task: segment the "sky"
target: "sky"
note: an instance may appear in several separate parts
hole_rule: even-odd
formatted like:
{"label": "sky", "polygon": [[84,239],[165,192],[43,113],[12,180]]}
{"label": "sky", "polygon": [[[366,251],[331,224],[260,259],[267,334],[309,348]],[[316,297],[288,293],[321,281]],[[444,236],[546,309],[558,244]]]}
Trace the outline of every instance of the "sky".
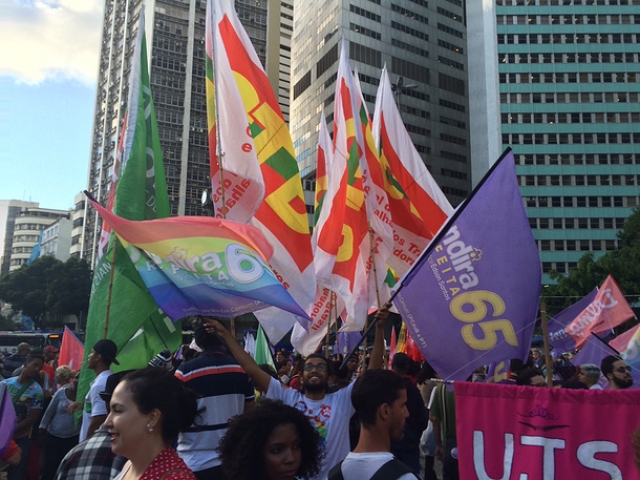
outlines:
{"label": "sky", "polygon": [[0,200],[24,200],[38,202],[42,208],[67,209],[73,207],[75,195],[86,188],[96,83],[97,79],[103,5],[102,0],[0,0],[1,13],[0,18]]}

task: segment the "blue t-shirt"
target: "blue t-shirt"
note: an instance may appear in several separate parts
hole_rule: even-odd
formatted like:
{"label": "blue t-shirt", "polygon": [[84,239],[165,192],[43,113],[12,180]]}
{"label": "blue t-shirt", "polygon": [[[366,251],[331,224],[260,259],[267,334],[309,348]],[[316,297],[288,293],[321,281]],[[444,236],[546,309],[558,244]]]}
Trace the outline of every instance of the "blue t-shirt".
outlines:
{"label": "blue t-shirt", "polygon": [[[29,387],[20,395],[19,399],[15,400],[15,395],[17,395],[24,386],[18,382],[18,377],[7,378],[1,382],[6,385],[8,391],[11,396],[15,410],[18,422],[28,417],[29,414],[32,409],[37,409],[41,410],[43,407],[43,391],[41,387],[37,382],[33,381]],[[29,435],[30,426],[14,433],[14,438],[20,438]]]}

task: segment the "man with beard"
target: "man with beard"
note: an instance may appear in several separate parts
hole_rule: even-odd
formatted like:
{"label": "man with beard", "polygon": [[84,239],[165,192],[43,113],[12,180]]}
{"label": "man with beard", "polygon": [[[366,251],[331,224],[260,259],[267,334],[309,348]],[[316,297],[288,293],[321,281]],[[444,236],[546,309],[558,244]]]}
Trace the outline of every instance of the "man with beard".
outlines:
{"label": "man with beard", "polygon": [[617,356],[613,355],[610,355],[602,359],[601,364],[601,372],[609,381],[611,390],[620,390],[630,388],[633,384],[633,380],[631,376],[631,368],[624,360]]}
{"label": "man with beard", "polygon": [[[226,344],[232,354],[240,365],[253,379],[257,389],[266,393],[265,397],[281,401],[296,408],[305,414],[316,428],[324,441],[325,455],[321,464],[321,470],[315,479],[326,479],[330,468],[343,460],[349,452],[349,420],[355,411],[351,401],[351,395],[354,383],[334,393],[327,393],[329,372],[327,359],[320,354],[313,354],[307,357],[303,366],[301,392],[286,387],[261,369],[251,356],[240,346],[228,330],[220,322],[210,318],[207,323],[211,331],[217,333]],[[382,369],[384,348],[384,323],[388,315],[388,310],[391,304],[387,304],[376,313],[375,337],[369,369]]]}
{"label": "man with beard", "polygon": [[357,446],[346,458],[332,469],[328,477],[329,480],[362,480],[382,478],[386,480],[415,480],[421,478],[412,472],[411,468],[397,459],[390,453],[392,442],[402,438],[409,413],[407,406],[407,385],[403,377],[391,371],[385,370],[368,370],[357,379],[353,388],[351,398],[361,427]]}

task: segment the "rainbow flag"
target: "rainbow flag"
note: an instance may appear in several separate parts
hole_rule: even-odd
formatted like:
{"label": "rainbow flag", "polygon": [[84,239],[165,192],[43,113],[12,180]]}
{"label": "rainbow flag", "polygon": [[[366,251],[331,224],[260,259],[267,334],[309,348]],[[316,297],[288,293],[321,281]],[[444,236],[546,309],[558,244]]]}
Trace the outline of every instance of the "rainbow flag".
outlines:
{"label": "rainbow flag", "polygon": [[[250,222],[260,230],[274,247],[274,255],[271,259],[271,266],[282,283],[299,305],[308,306],[316,294],[316,283],[306,209],[301,181],[292,141],[277,100],[266,74],[244,28],[238,18],[231,0],[207,0],[207,49],[211,68],[209,82],[215,86],[208,90],[209,119],[218,112],[223,122],[218,122],[219,128],[210,130],[212,156],[219,150],[225,151],[224,164],[229,171],[238,171],[243,168],[243,154],[250,155],[252,182],[260,182],[264,187],[264,197]],[[256,314],[271,341],[278,341],[299,319],[275,309],[265,309]],[[247,201],[247,192],[241,188],[226,190],[227,194],[238,193],[226,202],[234,201],[234,209],[246,202],[246,213],[254,209],[253,196]],[[232,119],[239,122],[236,128],[225,130],[223,124]],[[255,168],[254,155],[258,159],[259,172]],[[229,217],[242,222],[250,221],[245,218]],[[212,161],[212,180],[214,175],[215,163]],[[215,147],[216,141],[221,143],[222,149]],[[219,205],[214,194],[214,204]],[[226,169],[224,184],[227,185]],[[229,99],[234,102],[226,106]]]}
{"label": "rainbow flag", "polygon": [[174,321],[193,315],[233,317],[272,306],[306,318],[305,312],[291,297],[269,268],[266,262],[274,251],[258,229],[249,225],[208,217],[176,217],[137,222],[118,217],[101,206],[86,193],[89,200],[104,220],[108,222],[125,248],[154,300],[166,315]]}
{"label": "rainbow flag", "polygon": [[377,96],[372,129],[375,143],[379,149],[379,156],[384,174],[384,186],[389,204],[389,213],[393,219],[394,239],[393,254],[389,260],[389,265],[398,275],[403,275],[415,261],[451,213],[453,209],[426,167],[407,132],[395,102],[386,68],[384,68],[382,74]]}

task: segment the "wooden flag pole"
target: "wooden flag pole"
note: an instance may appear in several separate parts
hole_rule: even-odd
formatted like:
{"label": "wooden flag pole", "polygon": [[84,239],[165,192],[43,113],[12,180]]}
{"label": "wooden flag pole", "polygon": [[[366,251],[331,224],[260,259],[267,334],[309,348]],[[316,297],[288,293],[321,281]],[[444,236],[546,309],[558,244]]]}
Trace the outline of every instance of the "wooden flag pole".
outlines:
{"label": "wooden flag pole", "polygon": [[546,309],[546,303],[541,301],[540,309],[541,319],[541,323],[543,334],[544,350],[545,360],[545,364],[547,372],[546,379],[548,388],[553,388],[553,378],[552,365],[548,332],[548,319]]}
{"label": "wooden flag pole", "polygon": [[[370,258],[372,263],[375,282],[374,280],[376,295],[376,301],[379,310],[381,308],[380,295],[379,291],[379,287],[377,283],[377,269],[375,260],[374,256],[373,245],[373,231],[368,223],[368,231],[370,243]],[[359,371],[360,373],[365,370],[365,366],[367,354],[368,344],[368,340],[366,336],[364,336],[364,341],[363,346],[364,350],[364,354],[360,363]],[[368,312],[364,328],[366,332],[370,331],[369,330]],[[349,359],[345,359],[346,362]]]}
{"label": "wooden flag pole", "polygon": [[335,293],[331,292],[330,307],[330,312],[328,320],[325,341],[325,358],[329,359],[329,348],[332,319],[334,304],[334,294]]}

